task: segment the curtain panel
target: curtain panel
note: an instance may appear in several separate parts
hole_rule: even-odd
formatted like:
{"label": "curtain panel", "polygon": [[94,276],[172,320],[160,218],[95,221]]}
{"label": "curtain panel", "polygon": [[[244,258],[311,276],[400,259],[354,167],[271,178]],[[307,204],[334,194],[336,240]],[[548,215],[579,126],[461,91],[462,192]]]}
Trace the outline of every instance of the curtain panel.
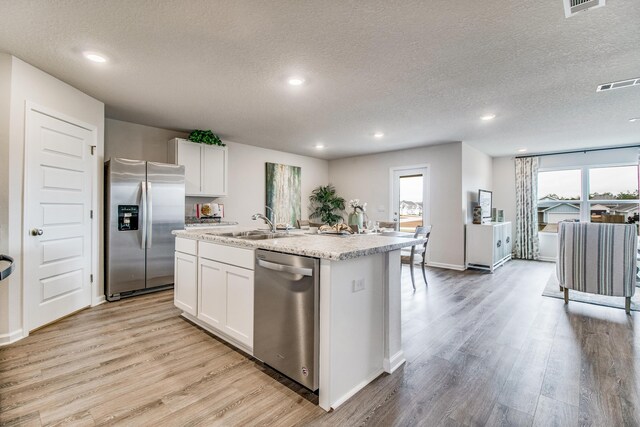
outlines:
{"label": "curtain panel", "polygon": [[515,248],[515,258],[524,259],[535,260],[539,259],[538,217],[537,210],[537,202],[538,170],[539,160],[537,157],[515,158],[516,192],[516,225]]}

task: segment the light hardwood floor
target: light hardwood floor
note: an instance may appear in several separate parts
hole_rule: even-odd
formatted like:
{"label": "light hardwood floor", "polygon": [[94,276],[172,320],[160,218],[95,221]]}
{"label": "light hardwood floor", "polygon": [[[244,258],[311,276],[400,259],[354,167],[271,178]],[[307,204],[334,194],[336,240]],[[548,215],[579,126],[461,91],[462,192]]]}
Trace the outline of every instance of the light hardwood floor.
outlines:
{"label": "light hardwood floor", "polygon": [[392,375],[383,375],[337,410],[327,414],[312,403],[316,397],[182,319],[172,304],[172,291],[139,297],[88,309],[38,331],[22,341],[0,349],[0,424],[5,425],[102,425],[107,424],[163,426],[202,425],[436,425],[459,426],[474,425],[599,426],[640,425],[640,341],[634,330],[640,327],[638,312],[626,317],[624,311],[572,302],[568,307],[560,300],[540,296],[554,265],[514,260],[492,274],[429,269],[429,289],[417,281],[417,293],[413,294],[407,269],[403,269],[403,340],[408,364]]}

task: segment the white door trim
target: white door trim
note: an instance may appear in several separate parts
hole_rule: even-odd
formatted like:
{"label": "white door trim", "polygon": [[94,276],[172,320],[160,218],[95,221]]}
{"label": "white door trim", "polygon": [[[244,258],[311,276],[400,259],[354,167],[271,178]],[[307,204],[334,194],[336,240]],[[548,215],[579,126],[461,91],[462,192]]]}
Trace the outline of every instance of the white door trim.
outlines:
{"label": "white door trim", "polygon": [[[30,121],[32,112],[43,114],[87,130],[91,132],[93,141],[92,145],[97,147],[98,137],[98,126],[80,120],[50,108],[39,105],[31,101],[27,100],[25,104],[24,152],[23,175],[22,224],[23,231],[22,240],[21,268],[22,280],[21,286],[22,290],[22,324],[23,338],[29,336],[28,319],[28,305],[30,300],[26,295],[27,291],[25,266],[24,259],[24,248],[28,245],[26,241],[29,235],[29,224],[25,217],[25,204],[29,199],[28,191],[30,182],[28,174],[28,167],[31,154],[28,145],[31,135]],[[93,212],[93,220],[91,226],[91,272],[93,279],[91,286],[91,306],[97,305],[104,302],[104,296],[98,298],[98,287],[103,281],[98,277],[99,265],[99,217],[98,183],[99,179],[97,173],[99,169],[98,164],[99,157],[96,148],[94,155],[94,160],[91,164],[91,174],[92,180],[91,189],[92,193],[91,200],[91,208]]]}
{"label": "white door trim", "polygon": [[426,206],[423,211],[424,225],[431,225],[431,219],[430,210],[431,206],[430,201],[430,175],[431,167],[429,163],[425,163],[423,164],[409,165],[405,166],[391,167],[389,170],[389,204],[388,202],[389,210],[389,216],[388,221],[393,221],[394,203],[394,178],[395,172],[416,169],[427,169],[424,176],[425,184],[423,189],[424,195],[424,200],[423,202]]}

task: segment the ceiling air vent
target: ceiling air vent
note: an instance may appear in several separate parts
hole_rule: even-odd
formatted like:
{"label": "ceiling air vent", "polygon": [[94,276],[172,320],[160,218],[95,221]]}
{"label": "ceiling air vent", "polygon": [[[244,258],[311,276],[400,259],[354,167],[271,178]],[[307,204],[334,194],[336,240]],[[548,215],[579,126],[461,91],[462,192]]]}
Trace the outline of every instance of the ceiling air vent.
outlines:
{"label": "ceiling air vent", "polygon": [[599,85],[596,90],[597,92],[601,92],[616,89],[624,88],[634,86],[640,86],[640,77],[632,79],[603,84]]}
{"label": "ceiling air vent", "polygon": [[573,16],[578,13],[594,8],[601,7],[605,5],[606,0],[563,0],[565,12],[565,15],[567,18]]}

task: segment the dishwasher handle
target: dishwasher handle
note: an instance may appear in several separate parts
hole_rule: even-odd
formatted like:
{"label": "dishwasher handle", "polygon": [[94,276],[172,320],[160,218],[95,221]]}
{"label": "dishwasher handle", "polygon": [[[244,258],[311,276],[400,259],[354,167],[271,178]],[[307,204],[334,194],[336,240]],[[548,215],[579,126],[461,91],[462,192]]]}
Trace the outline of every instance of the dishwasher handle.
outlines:
{"label": "dishwasher handle", "polygon": [[271,262],[260,259],[257,260],[258,265],[264,268],[271,270],[305,276],[313,276],[313,269],[309,268],[298,267],[276,263]]}

